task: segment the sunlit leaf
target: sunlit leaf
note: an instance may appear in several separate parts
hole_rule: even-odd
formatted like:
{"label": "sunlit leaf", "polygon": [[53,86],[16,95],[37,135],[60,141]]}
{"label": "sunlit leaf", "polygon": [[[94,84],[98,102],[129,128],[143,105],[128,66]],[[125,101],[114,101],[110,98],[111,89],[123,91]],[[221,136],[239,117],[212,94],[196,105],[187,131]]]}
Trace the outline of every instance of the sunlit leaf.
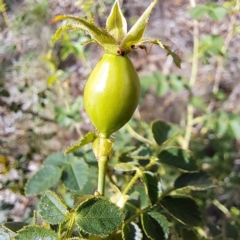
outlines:
{"label": "sunlit leaf", "polygon": [[145,234],[151,239],[154,240],[158,239],[160,240],[164,240],[168,238],[169,230],[169,224],[165,216],[156,212],[149,212],[141,215],[141,220]]}
{"label": "sunlit leaf", "polygon": [[47,240],[60,240],[60,239],[57,234],[53,231],[49,229],[44,228],[39,226],[27,226],[18,232],[14,239],[17,240]]}
{"label": "sunlit leaf", "polygon": [[143,235],[140,228],[139,227],[136,223],[132,222],[131,223],[125,224],[124,224],[122,232],[123,238],[123,240],[142,240],[143,236]]}

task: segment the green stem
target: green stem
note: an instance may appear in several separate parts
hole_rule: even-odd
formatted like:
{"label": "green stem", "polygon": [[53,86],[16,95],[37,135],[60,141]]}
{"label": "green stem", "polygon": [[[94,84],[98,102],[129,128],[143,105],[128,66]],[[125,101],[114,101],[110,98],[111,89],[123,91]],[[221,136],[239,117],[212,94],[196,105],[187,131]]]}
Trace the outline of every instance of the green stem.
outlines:
{"label": "green stem", "polygon": [[126,127],[128,131],[131,135],[133,137],[139,141],[145,143],[147,143],[151,145],[156,145],[156,144],[149,140],[145,138],[140,135],[135,131],[134,130],[129,124],[126,124]]}
{"label": "green stem", "polygon": [[[197,78],[198,66],[199,50],[198,52],[199,46],[199,34],[198,21],[196,20],[193,21],[194,30],[193,43],[194,41],[193,51],[192,68],[191,75],[189,83],[190,87],[193,88],[195,84]],[[191,137],[193,124],[194,110],[193,106],[189,103],[187,109],[187,121],[185,134],[184,139],[185,140],[182,147],[185,149],[188,149]],[[195,0],[190,0],[190,3],[193,8],[194,6],[195,8],[196,4]]]}
{"label": "green stem", "polygon": [[172,188],[168,190],[161,195],[158,199],[157,203],[153,205],[149,206],[144,209],[141,210],[141,209],[136,212],[135,214],[125,221],[125,224],[127,224],[134,220],[136,218],[140,215],[146,212],[147,212],[156,206],[163,198],[164,197],[167,195],[168,195],[173,191],[176,189]]}
{"label": "green stem", "polygon": [[103,156],[105,157],[100,157],[98,161],[98,168],[99,166],[98,175],[98,192],[103,196],[104,196],[105,186],[105,179],[107,167],[108,161],[108,157]]}
{"label": "green stem", "polygon": [[72,215],[72,216],[69,221],[69,222],[65,236],[66,239],[70,238],[72,234],[75,224],[75,220],[76,220],[74,215]]}
{"label": "green stem", "polygon": [[122,193],[122,195],[126,195],[128,192],[133,186],[137,180],[141,175],[141,172],[139,171],[137,171],[133,178],[131,180],[126,187]]}

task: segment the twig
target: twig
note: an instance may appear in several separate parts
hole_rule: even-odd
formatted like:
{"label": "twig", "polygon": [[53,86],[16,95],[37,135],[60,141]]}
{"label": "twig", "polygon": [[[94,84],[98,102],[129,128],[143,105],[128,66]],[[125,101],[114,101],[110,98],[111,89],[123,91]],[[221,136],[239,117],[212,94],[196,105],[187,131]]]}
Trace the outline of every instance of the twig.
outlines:
{"label": "twig", "polygon": [[[199,33],[198,22],[197,20],[193,20],[193,32],[194,30],[193,37],[193,51],[192,68],[191,75],[189,83],[190,87],[193,88],[195,84],[197,78],[198,66],[199,50],[198,52],[199,46]],[[184,141],[182,145],[182,146],[184,149],[188,149],[191,137],[193,124],[194,110],[193,106],[189,103],[187,107],[187,120],[186,129],[184,137]],[[190,0],[190,3],[193,8],[194,6],[195,8],[196,4],[195,0]]]}

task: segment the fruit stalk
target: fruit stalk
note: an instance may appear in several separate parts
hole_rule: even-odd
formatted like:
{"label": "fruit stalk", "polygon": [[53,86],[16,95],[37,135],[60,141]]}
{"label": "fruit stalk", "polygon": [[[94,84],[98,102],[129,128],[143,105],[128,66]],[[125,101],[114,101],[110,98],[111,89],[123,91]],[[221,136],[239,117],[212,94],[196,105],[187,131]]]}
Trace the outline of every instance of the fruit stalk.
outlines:
{"label": "fruit stalk", "polygon": [[108,161],[108,157],[104,156],[105,157],[101,157],[98,161],[98,165],[99,169],[98,174],[98,192],[103,196],[104,196],[105,188],[105,179],[107,167]]}

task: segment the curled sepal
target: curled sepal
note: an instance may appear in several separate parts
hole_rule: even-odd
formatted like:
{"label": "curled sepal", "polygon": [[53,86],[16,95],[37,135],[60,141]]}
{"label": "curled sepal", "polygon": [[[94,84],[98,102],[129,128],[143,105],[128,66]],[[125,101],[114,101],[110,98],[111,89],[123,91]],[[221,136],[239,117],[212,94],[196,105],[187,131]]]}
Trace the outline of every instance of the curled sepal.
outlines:
{"label": "curled sepal", "polygon": [[167,51],[167,55],[171,55],[175,64],[178,68],[181,68],[181,60],[180,58],[175,52],[171,51],[170,47],[162,43],[160,39],[148,39],[150,40],[145,40],[142,42],[146,42],[154,44],[159,46]]}
{"label": "curled sepal", "polygon": [[116,40],[120,42],[125,36],[127,32],[127,23],[125,18],[123,15],[119,5],[119,1],[117,0],[116,0],[113,6],[110,14],[107,20],[106,25],[107,28],[110,33],[114,36]]}
{"label": "curled sepal", "polygon": [[105,138],[106,137],[98,137],[94,140],[93,145],[93,151],[97,160],[99,160],[101,158],[109,158],[112,153],[114,142],[113,140]]}
{"label": "curled sepal", "polygon": [[121,50],[127,53],[130,51],[131,51],[131,46],[136,45],[141,42],[142,39],[148,22],[151,12],[158,0],[154,0],[145,11],[133,26],[129,31],[121,43]]}
{"label": "curled sepal", "polygon": [[91,143],[95,140],[97,136],[96,136],[95,132],[88,132],[84,137],[77,142],[67,148],[64,153],[65,155],[77,150],[85,145],[89,143]]}
{"label": "curled sepal", "polygon": [[[71,20],[79,24],[73,24],[74,28],[84,31],[86,34],[90,35],[92,39],[94,39],[105,51],[105,52],[117,54],[116,53],[118,50],[118,46],[115,38],[105,29],[101,28],[97,26],[92,22],[87,21],[84,19],[72,16],[66,15],[58,15],[50,22],[53,23],[63,20]],[[68,27],[65,29],[67,30],[70,28]]]}

